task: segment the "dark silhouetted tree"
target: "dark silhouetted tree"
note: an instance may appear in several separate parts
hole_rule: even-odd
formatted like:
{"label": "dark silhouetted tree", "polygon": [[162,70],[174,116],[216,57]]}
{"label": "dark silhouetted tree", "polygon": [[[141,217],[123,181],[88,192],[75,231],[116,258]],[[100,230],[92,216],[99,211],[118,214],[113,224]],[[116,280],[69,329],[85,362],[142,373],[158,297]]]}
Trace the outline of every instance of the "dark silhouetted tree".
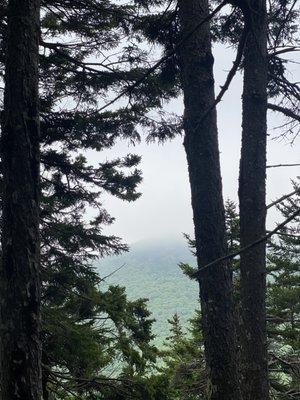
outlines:
{"label": "dark silhouetted tree", "polygon": [[[266,154],[267,132],[267,71],[268,67],[267,54],[267,13],[265,0],[252,0],[243,10],[247,32],[244,54],[244,70],[242,140],[239,186],[240,218],[240,239],[242,248],[262,237],[266,234]],[[263,242],[241,254],[240,265],[241,308],[242,322],[241,336],[242,354],[242,367],[243,379],[242,383],[244,400],[251,400],[258,399],[265,400],[269,399],[268,388],[268,367],[265,300],[266,292],[266,243]]]}
{"label": "dark silhouetted tree", "polygon": [[[227,262],[221,262],[212,269],[201,271],[201,267],[226,254],[227,250],[225,234],[225,219],[223,202],[219,155],[216,110],[213,106],[215,99],[214,91],[213,60],[211,49],[210,23],[206,22],[187,40],[179,47],[179,60],[185,108],[184,117],[184,127],[185,131],[184,146],[186,151],[191,189],[195,236],[196,253],[198,261],[202,322],[205,350],[210,381],[210,398],[215,400],[226,399],[240,399],[240,394],[237,367],[231,277],[229,266]],[[191,1],[179,1],[179,14],[182,36],[186,35],[210,14],[207,1]]]}
{"label": "dark silhouetted tree", "polygon": [[41,326],[40,303],[40,255],[39,218],[40,188],[39,184],[40,164],[40,154],[39,149],[40,139],[39,102],[38,88],[39,26],[40,5],[38,0],[26,0],[22,1],[10,0],[8,4],[5,74],[5,86],[4,109],[2,117],[1,153],[2,159],[3,187],[2,242],[1,283],[1,346],[0,350],[1,362],[1,399],[17,399],[40,400],[42,396],[41,389],[41,345],[40,332]]}

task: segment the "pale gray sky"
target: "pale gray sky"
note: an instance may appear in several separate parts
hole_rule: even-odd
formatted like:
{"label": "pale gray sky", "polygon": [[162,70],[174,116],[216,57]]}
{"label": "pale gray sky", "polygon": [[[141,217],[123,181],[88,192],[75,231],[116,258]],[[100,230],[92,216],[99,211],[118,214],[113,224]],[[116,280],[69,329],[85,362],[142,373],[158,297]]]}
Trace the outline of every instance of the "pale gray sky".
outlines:
{"label": "pale gray sky", "polygon": [[[116,222],[110,227],[105,232],[120,236],[128,243],[150,238],[173,237],[180,236],[182,232],[193,233],[189,186],[186,161],[181,137],[162,145],[154,144],[148,145],[144,143],[133,147],[124,142],[120,143],[108,152],[90,155],[91,161],[96,163],[110,158],[122,156],[129,152],[141,155],[142,159],[141,168],[143,172],[143,182],[140,186],[140,190],[143,194],[141,198],[134,203],[128,203],[109,197],[104,198],[104,205],[111,214],[116,218]],[[232,83],[230,88],[218,108],[218,122],[220,137],[220,144],[224,197],[237,201],[238,170],[241,134],[241,101],[242,77],[240,73]],[[291,163],[300,163],[299,138],[292,147],[288,141],[273,140],[281,131],[272,131],[272,127],[284,122],[282,118],[275,116],[271,113],[269,119],[268,164]],[[268,201],[273,200],[292,190],[290,180],[300,175],[299,167],[268,169],[267,192]],[[214,48],[215,62],[216,92],[223,83],[235,57],[233,51],[223,45],[219,45]],[[166,106],[168,110],[181,114],[183,105],[181,98]],[[268,227],[271,228],[278,219],[276,212],[271,211],[268,218]],[[291,72],[295,80],[300,78],[299,64],[292,64]]]}

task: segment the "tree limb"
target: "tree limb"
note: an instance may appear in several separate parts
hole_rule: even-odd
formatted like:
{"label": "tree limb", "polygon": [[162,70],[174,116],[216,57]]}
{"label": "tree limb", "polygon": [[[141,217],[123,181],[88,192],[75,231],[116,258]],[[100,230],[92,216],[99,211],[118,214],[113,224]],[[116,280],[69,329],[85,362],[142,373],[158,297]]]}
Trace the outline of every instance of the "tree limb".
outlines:
{"label": "tree limb", "polygon": [[245,26],[244,29],[241,35],[237,50],[236,57],[233,63],[233,65],[226,78],[226,80],[215,100],[211,106],[204,112],[197,124],[193,131],[197,131],[198,127],[209,113],[217,106],[222,99],[225,93],[228,89],[232,80],[234,77],[240,65],[242,58],[247,37],[248,33],[248,30]]}
{"label": "tree limb", "polygon": [[269,103],[267,105],[270,110],[279,112],[285,115],[286,116],[296,120],[300,122],[300,115],[297,114],[293,111],[292,110],[285,107],[280,106],[275,104]]}
{"label": "tree limb", "polygon": [[294,163],[296,164],[281,164],[269,165],[265,168],[271,168],[286,167],[291,167],[300,166],[300,164]]}
{"label": "tree limb", "polygon": [[202,272],[213,266],[214,266],[219,263],[233,258],[243,253],[261,243],[266,241],[283,228],[287,224],[297,217],[300,213],[300,208],[299,208],[274,229],[264,236],[255,241],[248,245],[237,251],[219,258],[207,264],[202,267],[200,267],[196,274],[198,278]]}
{"label": "tree limb", "polygon": [[300,193],[300,188],[297,188],[297,189],[290,193],[285,195],[278,199],[266,206],[267,210],[281,202],[294,195],[295,194],[296,194]]}
{"label": "tree limb", "polygon": [[150,68],[147,71],[143,76],[131,85],[129,86],[118,95],[110,101],[105,104],[96,111],[98,113],[102,111],[113,104],[124,96],[132,91],[148,77],[159,67],[167,60],[175,54],[183,43],[184,43],[203,25],[211,20],[229,1],[225,0],[217,6],[213,11],[198,24],[177,43],[175,47],[164,56],[156,63]]}

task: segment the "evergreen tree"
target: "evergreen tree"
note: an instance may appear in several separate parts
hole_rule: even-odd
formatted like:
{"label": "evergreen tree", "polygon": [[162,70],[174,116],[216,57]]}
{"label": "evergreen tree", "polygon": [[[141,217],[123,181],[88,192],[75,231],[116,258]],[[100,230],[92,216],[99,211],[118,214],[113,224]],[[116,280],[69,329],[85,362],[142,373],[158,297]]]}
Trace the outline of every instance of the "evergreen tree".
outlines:
{"label": "evergreen tree", "polygon": [[[217,134],[216,124],[212,121],[214,117],[214,108],[223,97],[238,69],[242,66],[245,72],[244,87],[244,135],[242,155],[240,185],[242,240],[244,246],[264,235],[264,227],[266,211],[265,198],[266,132],[267,90],[269,99],[277,99],[287,90],[290,103],[285,110],[269,104],[271,109],[297,119],[296,113],[286,113],[287,109],[294,109],[294,104],[299,102],[298,90],[286,77],[286,62],[281,59],[281,51],[288,51],[286,37],[295,40],[293,22],[296,16],[293,11],[294,3],[271,2],[268,11],[264,2],[253,1],[249,7],[243,3],[235,3],[233,9],[223,11],[218,19],[212,23],[212,29],[207,30],[209,16],[206,4],[201,4],[202,14],[199,18],[200,3],[179,2],[177,7],[172,8],[173,3],[169,1],[163,12],[150,16],[142,29],[150,41],[156,41],[164,46],[166,57],[161,68],[168,71],[168,79],[182,86],[185,98],[184,126],[186,135],[184,142],[187,154],[192,193],[192,202],[194,214],[197,254],[200,265],[204,265],[224,254],[225,250],[215,245],[212,258],[203,257],[213,246],[222,235],[222,204],[218,166],[218,155],[216,140]],[[245,364],[245,385],[248,396],[268,398],[265,302],[265,274],[260,274],[265,267],[265,245],[262,243],[241,256],[242,260],[242,272],[245,334],[243,348]],[[211,40],[204,35],[213,32],[212,38],[219,41],[228,42],[237,46],[237,55],[224,85],[215,99],[213,91],[212,57],[208,49]],[[215,289],[219,281],[215,275],[218,268],[218,263],[206,273],[214,281],[211,292],[205,285],[206,279],[200,280],[201,294],[204,299],[213,297],[214,290],[218,293],[230,293],[230,278],[226,275],[227,287],[222,276],[223,290]],[[225,329],[229,336],[234,330],[231,316],[222,310],[212,325],[225,324],[225,319],[231,328]],[[206,357],[213,359],[214,351],[225,358],[227,353],[222,345],[223,353],[213,344]],[[228,358],[235,357],[232,342],[227,340],[231,348],[227,361],[220,363],[223,367],[230,363]],[[258,273],[248,275],[252,262],[256,257]],[[267,57],[267,25],[270,32],[272,45]],[[213,328],[208,335],[207,349],[210,342],[220,343],[220,340],[214,340]],[[230,295],[220,303],[227,306],[230,310]],[[202,309],[210,322],[209,309],[202,305]],[[237,384],[233,384],[227,395],[232,397]],[[222,377],[235,369],[225,367]],[[236,379],[227,377],[225,387]],[[214,315],[217,315],[217,300],[214,304]],[[253,322],[260,314],[260,323]],[[256,352],[258,356],[253,355],[255,346],[259,347]],[[214,226],[214,232],[209,238],[210,230]],[[249,337],[253,338],[253,344],[248,343]],[[247,310],[253,308],[257,307],[251,314]],[[251,133],[253,128],[258,137]],[[261,180],[257,189],[258,176]],[[209,206],[213,207],[213,212],[209,211]],[[211,192],[214,196],[208,201]],[[254,120],[258,123],[254,129]],[[259,212],[257,218],[252,217]],[[218,366],[218,372],[223,368]]]}
{"label": "evergreen tree", "polygon": [[[65,3],[55,1],[45,3],[45,33],[49,35],[43,39],[45,49],[42,64],[44,80],[44,102],[45,112],[42,123],[44,124],[45,155],[44,162],[47,180],[49,172],[58,194],[54,197],[56,202],[61,188],[69,194],[67,179],[71,179],[71,186],[74,193],[80,185],[80,193],[84,193],[86,206],[94,205],[99,208],[98,198],[94,191],[92,200],[84,182],[93,183],[95,189],[100,186],[115,195],[129,200],[137,195],[133,188],[138,182],[138,173],[134,173],[124,184],[124,174],[119,170],[127,164],[121,159],[111,165],[103,164],[98,168],[88,166],[77,168],[77,160],[69,155],[79,147],[99,150],[112,146],[118,138],[139,139],[138,125],[150,130],[151,138],[163,138],[175,136],[178,125],[163,120],[158,123],[147,115],[147,111],[161,107],[163,101],[177,95],[180,85],[178,59],[177,55],[170,57],[158,68],[148,73],[148,54],[138,46],[139,35],[135,31],[131,31],[131,23],[139,27],[143,26],[154,40],[159,36],[159,42],[164,44],[165,51],[172,50],[178,39],[178,12],[171,7],[150,17],[151,22],[138,13],[140,9],[101,1],[80,1]],[[104,238],[102,232],[97,231],[103,240],[97,251],[115,251],[120,245],[120,240]],[[240,13],[236,12],[237,17],[234,22],[235,44],[239,36],[241,24]],[[57,111],[62,99],[74,101],[74,107]],[[108,50],[109,54],[120,51],[120,56],[112,57],[107,64],[106,55],[102,56],[98,49],[103,53]],[[137,6],[161,5],[160,1],[146,2],[136,1]],[[222,20],[216,29],[219,33],[226,24],[230,33],[232,26]],[[112,103],[109,108],[110,99],[122,94],[122,101]],[[99,221],[110,221],[103,209]],[[71,43],[60,39],[65,34],[72,38]],[[57,144],[62,145],[64,152],[57,152]],[[135,157],[130,165],[134,167],[138,161]],[[131,183],[131,191],[126,191],[127,183]],[[274,15],[280,6],[275,4]],[[98,225],[92,224],[90,233]],[[49,183],[50,191],[54,185]],[[126,41],[121,40],[126,34]],[[99,102],[99,95],[104,97]],[[79,171],[84,170],[84,177]],[[73,238],[74,232],[68,237]]]}
{"label": "evergreen tree", "polygon": [[[43,398],[93,397],[119,399],[132,395],[142,395],[151,391],[148,397],[156,395],[153,383],[141,377],[155,360],[156,350],[149,343],[152,337],[150,320],[145,300],[128,301],[123,288],[115,287],[105,288],[105,279],[99,275],[92,265],[99,256],[119,253],[128,249],[118,237],[105,235],[103,231],[105,225],[112,223],[113,219],[101,205],[103,191],[126,201],[133,201],[139,197],[137,186],[141,180],[141,173],[137,168],[140,158],[132,154],[110,161],[102,162],[100,155],[98,165],[89,165],[86,153],[110,148],[121,138],[133,141],[139,139],[137,127],[141,126],[154,132],[163,126],[147,119],[146,111],[159,106],[161,99],[174,95],[174,88],[161,90],[159,74],[152,75],[136,90],[127,91],[127,105],[122,102],[101,111],[102,104],[120,93],[142,76],[146,68],[145,51],[139,50],[130,31],[130,25],[136,13],[133,8],[105,1],[78,1],[42,1],[40,72],[41,124],[41,248],[42,308],[43,313],[42,330],[43,352]],[[5,2],[0,4],[3,17],[1,27],[1,45],[4,55],[7,44],[6,6]]]}
{"label": "evergreen tree", "polygon": [[6,39],[5,80],[4,106],[2,118],[1,155],[3,180],[2,181],[2,260],[0,274],[1,285],[0,312],[1,333],[0,338],[0,398],[14,400],[20,399],[41,400],[41,340],[40,336],[41,324],[40,308],[41,304],[40,291],[40,252],[39,217],[40,189],[39,184],[40,162],[40,134],[38,80],[38,60],[40,5],[38,0],[26,0],[22,1],[10,0],[8,4],[8,11]]}
{"label": "evergreen tree", "polygon": [[[299,216],[294,221],[280,231],[278,236],[268,243],[267,252],[267,323],[269,372],[271,395],[274,399],[298,398],[298,391],[300,380],[299,369],[300,365],[299,316],[299,289],[300,285],[299,266]],[[236,210],[236,206],[231,202],[227,202],[226,208],[227,224],[227,234],[230,253],[236,252],[240,248],[239,231],[239,216]],[[239,258],[232,260],[234,283],[234,295],[236,311],[236,325],[239,341],[241,336],[241,312],[240,287]],[[288,217],[299,208],[299,192],[277,207],[284,218]],[[299,185],[294,181],[294,190],[299,189]]]}
{"label": "evergreen tree", "polygon": [[205,367],[203,340],[202,334],[199,328],[201,324],[201,319],[200,312],[198,310],[193,318],[189,321],[188,333],[181,325],[178,315],[176,314],[168,321],[170,325],[170,335],[165,343],[166,349],[162,352],[163,366],[160,372],[167,376],[169,383],[170,392],[169,396],[170,400],[182,400],[186,399],[190,400],[207,399],[207,375]]}
{"label": "evergreen tree", "polygon": [[[300,253],[300,219],[298,216],[293,222],[280,231],[278,238],[273,240],[269,245],[268,260],[268,271],[269,277],[268,281],[267,302],[268,324],[268,333],[270,344],[270,371],[272,390],[277,398],[288,399],[297,399],[299,396],[300,374],[300,277],[299,273],[300,267],[299,255]],[[282,216],[286,218],[299,208],[300,204],[300,192],[295,196],[291,197],[282,204],[278,206]],[[294,187],[299,190],[299,182],[294,182]]]}
{"label": "evergreen tree", "polygon": [[202,269],[205,265],[226,254],[225,221],[221,179],[216,111],[213,105],[215,101],[212,47],[209,21],[204,21],[209,15],[209,5],[207,1],[178,1],[178,9],[180,33],[183,38],[189,34],[198,25],[202,24],[189,38],[183,42],[178,51],[180,74],[185,106],[184,121],[184,129],[185,133],[184,144],[187,157],[192,203],[197,261],[199,270],[198,274],[205,352],[210,380],[210,391],[209,396],[212,400],[227,399],[240,399],[240,391],[237,370],[233,304],[232,297],[231,277],[228,262],[220,262],[212,269]]}
{"label": "evergreen tree", "polygon": [[[267,6],[265,0],[250,0],[246,5],[241,7],[245,21],[246,38],[243,52],[244,58],[244,66],[242,105],[242,141],[240,165],[239,186],[240,232],[241,247],[243,248],[266,235],[266,162],[267,140],[267,71],[268,67],[267,54]],[[251,400],[258,399],[269,400],[267,343],[266,322],[266,243],[263,241],[240,255],[240,272],[241,320],[242,325],[241,334],[242,386],[244,400]]]}
{"label": "evergreen tree", "polygon": [[[40,59],[40,75],[42,163],[42,200],[41,204],[42,262],[43,339],[44,347],[44,394],[46,399],[49,387],[55,397],[96,396],[106,398],[123,398],[138,387],[139,395],[162,399],[166,395],[164,378],[139,379],[153,361],[155,350],[149,344],[151,323],[143,301],[128,302],[121,288],[103,289],[104,282],[90,265],[100,255],[111,254],[126,250],[119,238],[106,236],[102,229],[114,220],[101,205],[101,196],[104,191],[127,201],[135,200],[139,195],[135,189],[142,178],[138,169],[139,156],[131,155],[104,163],[99,157],[99,165],[88,165],[87,152],[111,148],[119,139],[139,140],[139,128],[149,131],[149,138],[162,140],[181,131],[179,121],[163,118],[157,122],[148,112],[162,107],[163,102],[178,94],[180,86],[178,58],[174,48],[179,37],[178,10],[169,1],[166,9],[157,8],[155,13],[145,15],[145,8],[151,11],[151,6],[159,7],[166,2],[138,0],[130,5],[106,0],[44,0],[42,4],[42,35]],[[281,94],[292,100],[296,99],[294,86],[286,83],[286,64],[281,60],[277,50],[284,40],[293,43],[292,33],[295,13],[288,10],[292,2],[273,2],[269,17],[272,29],[273,50],[269,58],[270,77],[269,88],[270,96],[280,99]],[[214,40],[228,40],[234,44],[238,42],[241,30],[240,9],[235,8],[230,19],[225,11],[212,27]],[[142,29],[152,41],[162,44],[166,54],[171,54],[156,68],[149,69],[149,53],[140,45]],[[1,42],[0,67],[2,71],[7,43],[7,1],[0,3],[0,38]],[[120,357],[124,362],[124,372],[116,367],[118,378],[107,379],[109,366],[115,365]],[[92,209],[95,217],[88,221],[85,214]],[[85,342],[78,339],[85,334],[89,339]]]}
{"label": "evergreen tree", "polygon": [[[160,370],[163,375],[167,376],[169,383],[170,391],[169,398],[172,400],[179,400],[188,399],[192,400],[205,399],[211,395],[211,388],[209,378],[207,374],[206,361],[204,355],[204,347],[201,312],[196,310],[195,315],[190,319],[188,328],[181,326],[179,318],[176,314],[169,320],[170,326],[170,336],[166,343],[166,349],[162,352],[162,356],[164,367]],[[235,203],[228,200],[225,204],[226,237],[229,251],[235,251],[239,246],[239,221]],[[234,275],[234,305],[236,313],[235,322],[238,323],[239,319],[238,315],[239,309],[238,305],[239,297],[236,290],[239,279],[238,268],[238,260],[232,260],[230,264]],[[196,275],[197,270],[188,264],[180,263],[179,267],[186,275],[192,279],[196,279]],[[192,252],[195,253],[195,241],[186,235],[187,241]]]}
{"label": "evergreen tree", "polygon": [[[268,245],[267,260],[267,328],[269,347],[268,359],[269,363],[269,376],[271,395],[275,400],[286,399],[295,399],[299,398],[300,368],[300,346],[299,289],[300,285],[299,264],[299,217],[279,232],[278,238],[274,238]],[[164,357],[167,367],[165,371],[172,386],[175,381],[175,372],[190,362],[190,355],[198,349],[201,342],[201,332],[198,321],[190,335],[185,335],[182,327],[175,329],[181,334],[172,335]],[[234,253],[240,248],[239,229],[239,215],[233,202],[227,200],[225,209],[228,245],[230,253]],[[233,275],[237,336],[240,342],[241,332],[241,315],[239,259],[235,258],[231,263]],[[283,217],[288,217],[299,208],[299,192],[278,207]],[[194,270],[186,264],[180,265],[188,275],[194,277]],[[195,365],[195,370],[203,371],[203,359],[199,358]],[[171,395],[170,399],[181,399],[185,398],[182,392],[178,391]],[[183,382],[180,383],[180,387],[184,388],[188,385],[193,386],[190,381],[182,376]],[[196,381],[206,380],[202,372],[196,379]],[[175,318],[171,322],[173,326],[177,327],[179,321]],[[299,190],[299,184],[295,182],[294,188]],[[194,244],[191,239],[190,244],[193,248]],[[177,357],[178,353],[182,357]]]}

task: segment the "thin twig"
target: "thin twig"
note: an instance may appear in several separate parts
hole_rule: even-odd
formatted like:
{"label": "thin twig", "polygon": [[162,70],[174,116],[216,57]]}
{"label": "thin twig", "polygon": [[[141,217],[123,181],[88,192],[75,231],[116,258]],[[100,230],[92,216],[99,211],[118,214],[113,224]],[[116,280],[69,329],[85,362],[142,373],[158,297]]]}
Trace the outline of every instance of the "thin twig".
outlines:
{"label": "thin twig", "polygon": [[119,267],[106,276],[102,278],[101,277],[101,281],[105,281],[105,280],[113,275],[123,268],[124,268],[126,264],[125,263],[123,264]]}
{"label": "thin twig", "polygon": [[300,164],[298,163],[294,163],[296,164],[281,164],[269,165],[268,164],[266,168],[271,168],[286,167],[291,167],[300,166]]}

